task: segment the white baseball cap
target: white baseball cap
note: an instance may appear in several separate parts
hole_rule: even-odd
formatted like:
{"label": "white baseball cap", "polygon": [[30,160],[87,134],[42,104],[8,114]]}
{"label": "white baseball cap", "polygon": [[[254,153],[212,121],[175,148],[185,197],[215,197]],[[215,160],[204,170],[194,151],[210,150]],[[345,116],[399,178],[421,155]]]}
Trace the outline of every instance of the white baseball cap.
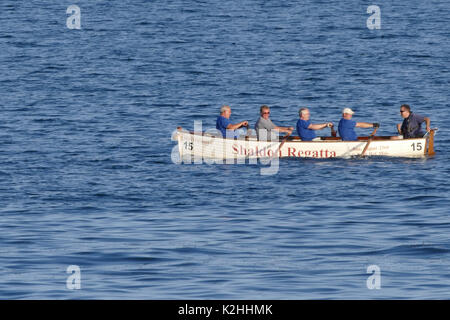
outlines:
{"label": "white baseball cap", "polygon": [[351,114],[351,115],[355,113],[351,110],[353,109],[348,108],[344,108],[342,112],[344,114]]}

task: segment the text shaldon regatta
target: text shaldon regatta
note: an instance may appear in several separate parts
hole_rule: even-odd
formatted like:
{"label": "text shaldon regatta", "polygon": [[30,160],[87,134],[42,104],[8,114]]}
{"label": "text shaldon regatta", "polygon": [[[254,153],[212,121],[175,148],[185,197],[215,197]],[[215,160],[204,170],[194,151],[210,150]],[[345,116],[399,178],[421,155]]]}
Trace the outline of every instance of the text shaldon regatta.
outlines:
{"label": "text shaldon regatta", "polygon": [[[287,147],[287,155],[283,154],[282,151],[284,149],[278,149],[278,155],[280,157],[286,156],[291,157],[302,157],[325,158],[329,158],[336,157],[336,152],[325,149],[317,150],[305,150],[297,149],[293,147]],[[233,144],[232,146],[233,154],[244,156],[270,157],[273,157],[275,152],[277,152],[277,150],[274,150],[267,147],[259,148],[257,145],[253,148],[246,147],[241,144]]]}

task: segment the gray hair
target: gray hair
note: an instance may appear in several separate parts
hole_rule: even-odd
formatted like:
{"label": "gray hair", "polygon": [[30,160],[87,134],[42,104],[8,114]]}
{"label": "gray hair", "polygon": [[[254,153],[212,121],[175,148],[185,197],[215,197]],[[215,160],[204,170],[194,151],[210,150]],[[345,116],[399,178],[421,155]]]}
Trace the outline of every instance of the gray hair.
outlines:
{"label": "gray hair", "polygon": [[305,108],[301,108],[299,111],[299,115],[302,116],[304,112],[305,111],[310,110],[308,108],[304,107]]}
{"label": "gray hair", "polygon": [[223,113],[227,110],[228,110],[232,109],[227,105],[223,105],[220,109],[220,113],[222,114]]}

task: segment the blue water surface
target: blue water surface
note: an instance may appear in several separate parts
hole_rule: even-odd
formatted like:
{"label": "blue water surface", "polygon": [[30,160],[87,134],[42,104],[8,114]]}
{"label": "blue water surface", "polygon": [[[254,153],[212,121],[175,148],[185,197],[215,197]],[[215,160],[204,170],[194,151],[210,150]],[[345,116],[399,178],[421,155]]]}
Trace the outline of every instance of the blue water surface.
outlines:
{"label": "blue water surface", "polygon": [[[86,1],[0,1],[0,299],[443,299],[450,298],[449,144],[448,113],[450,105],[450,2],[446,0],[420,1],[268,1],[252,0],[230,1]],[[440,128],[436,137],[436,156],[431,159],[397,159],[281,160],[277,175],[260,175],[261,165],[175,164],[170,157],[177,143],[170,138],[177,125],[192,130],[195,120],[201,120],[204,129],[213,128],[222,103],[232,106],[232,121],[248,120],[254,125],[261,103],[271,106],[271,120],[280,125],[295,126],[299,107],[310,107],[313,122],[338,121],[343,107],[353,108],[355,121],[380,122],[379,135],[395,135],[401,103],[409,103],[415,112],[431,117],[432,126]],[[81,9],[81,30],[66,27],[67,7],[74,3]],[[381,8],[381,29],[369,30],[366,23],[370,3]],[[81,271],[81,290],[70,290],[67,285],[69,265],[78,265]],[[380,267],[381,289],[367,289],[367,268],[372,265]],[[369,134],[372,129],[357,129],[360,135]]]}

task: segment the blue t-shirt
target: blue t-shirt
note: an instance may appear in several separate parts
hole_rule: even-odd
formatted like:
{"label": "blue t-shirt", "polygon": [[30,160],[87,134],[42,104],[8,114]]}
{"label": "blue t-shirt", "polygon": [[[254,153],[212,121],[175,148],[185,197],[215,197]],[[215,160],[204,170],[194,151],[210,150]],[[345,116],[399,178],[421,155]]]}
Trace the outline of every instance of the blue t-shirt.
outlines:
{"label": "blue t-shirt", "polygon": [[357,135],[354,129],[356,125],[356,121],[352,120],[349,120],[342,118],[339,123],[338,128],[339,135],[343,141],[357,141]]}
{"label": "blue t-shirt", "polygon": [[311,129],[308,129],[308,128],[311,123],[311,121],[310,120],[306,121],[306,120],[299,119],[296,126],[299,137],[304,141],[309,141],[313,140],[316,136],[315,131]]}
{"label": "blue t-shirt", "polygon": [[[218,129],[222,134],[225,139],[226,137],[226,133],[227,129],[226,129],[229,124],[231,124],[231,121],[228,119],[222,116],[219,116],[216,121],[216,129]],[[236,136],[234,132],[234,130],[228,130],[233,132],[232,137],[235,138]]]}

